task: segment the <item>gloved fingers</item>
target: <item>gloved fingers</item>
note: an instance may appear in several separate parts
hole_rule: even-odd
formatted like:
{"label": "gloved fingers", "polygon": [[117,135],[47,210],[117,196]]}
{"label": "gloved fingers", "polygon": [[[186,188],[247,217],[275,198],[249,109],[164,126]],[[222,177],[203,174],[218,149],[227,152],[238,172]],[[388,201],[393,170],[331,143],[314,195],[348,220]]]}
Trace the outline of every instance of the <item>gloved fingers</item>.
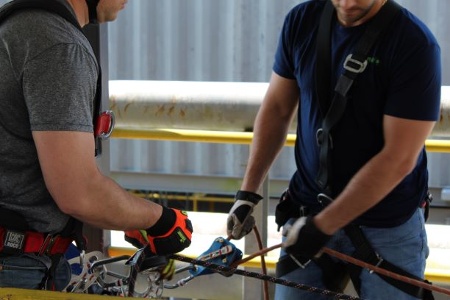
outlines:
{"label": "gloved fingers", "polygon": [[252,202],[243,200],[236,200],[236,201],[231,209],[229,214],[232,215],[232,214],[236,215],[238,219],[241,223],[245,220],[247,216],[253,212],[253,209],[254,205]]}
{"label": "gloved fingers", "polygon": [[242,223],[235,223],[231,232],[231,234],[232,238],[236,239],[240,239],[246,235],[251,232],[255,225],[255,220],[253,216],[249,215],[246,220]]}
{"label": "gloved fingers", "polygon": [[174,274],[175,274],[175,263],[173,259],[169,259],[167,264],[160,269],[161,279],[166,280],[170,280],[172,279]]}
{"label": "gloved fingers", "polygon": [[193,227],[191,222],[188,218],[187,213],[183,211],[173,209],[176,217],[175,222],[169,230],[165,233],[161,235],[155,236],[148,234],[147,237],[149,243],[150,251],[155,254],[160,255],[166,255],[176,253],[181,251],[190,246],[192,237]]}
{"label": "gloved fingers", "polygon": [[148,240],[146,236],[146,232],[141,230],[129,230],[124,232],[124,239],[135,247],[139,249],[142,248],[148,244]]}
{"label": "gloved fingers", "polygon": [[[241,200],[237,200],[230,211],[227,220],[227,235],[231,235],[235,238],[240,235],[241,228],[247,219],[249,219],[254,208],[246,203],[252,203],[250,202]],[[253,223],[247,226],[254,225],[254,218]],[[248,221],[252,223],[252,220]]]}
{"label": "gloved fingers", "polygon": [[297,243],[300,230],[306,223],[307,217],[301,217],[294,222],[293,225],[285,229],[289,232],[287,232],[286,239],[283,244],[284,247],[288,247],[293,245]]}
{"label": "gloved fingers", "polygon": [[282,232],[282,236],[287,237],[287,236],[289,232],[292,227],[292,224],[285,224],[283,227]]}
{"label": "gloved fingers", "polygon": [[235,225],[236,221],[238,221],[234,215],[229,215],[227,218],[227,234],[228,236],[232,235],[232,232]]}

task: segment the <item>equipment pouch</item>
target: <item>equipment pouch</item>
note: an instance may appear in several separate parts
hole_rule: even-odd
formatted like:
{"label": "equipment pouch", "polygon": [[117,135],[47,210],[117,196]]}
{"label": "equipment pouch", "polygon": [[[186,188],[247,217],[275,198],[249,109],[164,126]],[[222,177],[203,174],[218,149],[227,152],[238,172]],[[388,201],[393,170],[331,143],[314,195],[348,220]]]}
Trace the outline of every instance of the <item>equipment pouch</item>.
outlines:
{"label": "equipment pouch", "polygon": [[425,222],[428,220],[430,207],[431,203],[433,199],[432,194],[428,191],[426,196],[424,200],[422,201],[421,206],[423,209]]}
{"label": "equipment pouch", "polygon": [[280,231],[280,228],[291,218],[299,218],[300,216],[299,205],[293,202],[290,196],[289,191],[290,190],[286,189],[281,196],[275,210],[275,221],[278,226],[277,231]]}

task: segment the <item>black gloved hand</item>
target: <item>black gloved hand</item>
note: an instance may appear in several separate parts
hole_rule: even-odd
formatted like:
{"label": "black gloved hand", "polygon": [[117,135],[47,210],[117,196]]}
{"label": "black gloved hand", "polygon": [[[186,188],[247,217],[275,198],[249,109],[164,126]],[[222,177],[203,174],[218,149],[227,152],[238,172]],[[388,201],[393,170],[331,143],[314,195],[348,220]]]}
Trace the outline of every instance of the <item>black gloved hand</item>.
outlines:
{"label": "black gloved hand", "polygon": [[191,222],[188,218],[186,212],[174,209],[163,207],[163,212],[159,220],[151,227],[145,230],[131,230],[125,231],[125,240],[129,242],[137,248],[141,248],[148,244],[151,252],[157,255],[166,255],[176,253],[190,246],[193,229]]}
{"label": "black gloved hand", "polygon": [[320,256],[320,251],[326,243],[333,237],[324,233],[317,228],[313,221],[312,215],[307,217],[301,217],[291,226],[286,227],[284,231],[287,231],[287,237],[283,244],[283,246],[288,254],[292,256],[300,263],[304,265],[315,256]]}
{"label": "black gloved hand", "polygon": [[236,194],[235,198],[235,202],[230,211],[227,220],[227,234],[235,239],[240,239],[249,233],[253,228],[255,224],[255,220],[252,215],[253,209],[262,198],[262,196],[252,192],[243,191],[239,190]]}

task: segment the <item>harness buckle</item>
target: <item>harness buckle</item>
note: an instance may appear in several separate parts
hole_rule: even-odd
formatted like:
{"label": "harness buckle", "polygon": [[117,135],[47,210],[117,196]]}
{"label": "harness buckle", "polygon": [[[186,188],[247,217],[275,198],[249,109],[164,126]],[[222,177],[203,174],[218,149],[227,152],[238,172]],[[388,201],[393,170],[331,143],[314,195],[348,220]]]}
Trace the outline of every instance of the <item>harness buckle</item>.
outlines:
{"label": "harness buckle", "polygon": [[365,69],[367,65],[367,60],[365,60],[362,62],[356,59],[354,59],[352,58],[352,54],[349,54],[346,58],[343,65],[344,69],[351,72],[356,73],[362,73]]}
{"label": "harness buckle", "polygon": [[[319,128],[316,133],[316,141],[318,146],[320,147],[322,145],[323,141],[323,129],[321,128]],[[331,150],[333,147],[333,140],[331,134],[328,134],[329,142],[329,146]]]}
{"label": "harness buckle", "polygon": [[55,254],[61,254],[65,252],[71,243],[72,243],[73,239],[69,237],[62,237],[61,235],[57,234],[55,235],[47,235],[44,240],[44,241],[38,251],[39,255],[44,255],[51,256]]}
{"label": "harness buckle", "polygon": [[96,121],[94,132],[95,137],[97,137],[103,140],[108,139],[112,133],[113,130],[115,126],[115,116],[113,111],[109,110],[102,112],[98,117]]}
{"label": "harness buckle", "polygon": [[292,259],[300,268],[305,269],[307,266],[311,261],[311,259],[310,259],[303,263],[298,260],[294,255],[290,254],[289,255]]}
{"label": "harness buckle", "polygon": [[[378,262],[373,266],[378,267],[379,267],[384,260],[378,253],[375,253],[376,257],[377,255]],[[369,270],[370,275],[371,274],[374,273],[374,270]]]}
{"label": "harness buckle", "polygon": [[330,204],[333,200],[332,198],[327,195],[323,193],[319,193],[317,196],[317,200],[321,205],[325,207]]}
{"label": "harness buckle", "polygon": [[299,216],[302,217],[308,216],[310,215],[310,211],[308,207],[306,206],[301,205],[299,208]]}
{"label": "harness buckle", "polygon": [[52,248],[55,243],[56,239],[59,236],[57,235],[55,236],[51,235],[47,235],[39,250],[39,255],[48,255],[51,251]]}

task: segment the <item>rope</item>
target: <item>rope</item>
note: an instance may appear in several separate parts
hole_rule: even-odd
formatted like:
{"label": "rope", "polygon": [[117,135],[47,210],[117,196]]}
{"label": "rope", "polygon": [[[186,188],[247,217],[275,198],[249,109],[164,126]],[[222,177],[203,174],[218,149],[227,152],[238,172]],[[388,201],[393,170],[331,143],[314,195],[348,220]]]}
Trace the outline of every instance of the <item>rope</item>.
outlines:
{"label": "rope", "polygon": [[326,253],[344,261],[351,263],[363,268],[366,268],[375,272],[395,279],[413,285],[429,290],[434,291],[448,295],[450,295],[450,290],[436,286],[411,278],[392,272],[387,270],[364,262],[342,253],[336,251],[326,247],[321,250]]}
{"label": "rope", "polygon": [[[323,247],[322,251],[341,260],[358,266],[364,268],[371,270],[375,272],[397,280],[426,289],[432,291],[438,292],[443,294],[450,295],[450,290],[440,287],[421,281],[401,275],[373,265],[367,263],[347,255],[326,247]],[[237,265],[242,264],[258,256],[266,253],[278,248],[282,247],[282,243],[261,250],[235,263]]]}
{"label": "rope", "polygon": [[202,266],[213,270],[219,273],[228,274],[235,274],[267,281],[277,284],[285,285],[286,286],[303,290],[313,293],[321,294],[322,295],[344,300],[344,299],[359,300],[360,298],[340,293],[330,291],[309,286],[303,284],[290,281],[278,278],[271,276],[239,269],[224,266],[211,263],[207,261],[203,261],[194,259],[176,254],[174,254],[169,256],[169,258],[193,264]]}
{"label": "rope", "polygon": [[[263,245],[260,234],[256,226],[255,225],[253,229],[257,240],[257,242],[260,250],[264,249],[263,248]],[[269,300],[269,290],[268,281],[264,280],[263,283],[263,290],[264,300]],[[261,263],[262,273],[265,275],[267,275],[267,269],[264,255],[262,254],[260,255],[261,259]]]}

